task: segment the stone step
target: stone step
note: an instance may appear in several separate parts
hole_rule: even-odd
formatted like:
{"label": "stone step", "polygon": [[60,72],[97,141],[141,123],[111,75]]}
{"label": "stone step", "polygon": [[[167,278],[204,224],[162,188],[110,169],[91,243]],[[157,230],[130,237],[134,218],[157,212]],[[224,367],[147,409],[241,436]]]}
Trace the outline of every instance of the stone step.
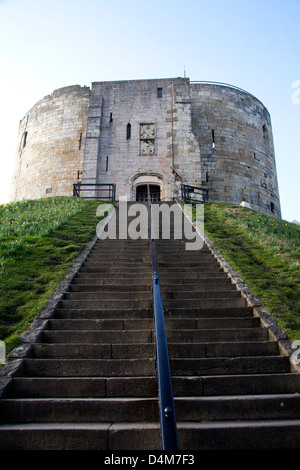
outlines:
{"label": "stone step", "polygon": [[[118,359],[123,358],[127,359],[136,358],[148,358],[155,357],[155,347],[154,343],[115,344],[97,344],[77,343],[73,344],[67,343],[56,343],[52,344],[46,343],[37,343],[33,345],[32,358],[81,358]],[[185,343],[168,344],[169,354],[170,358],[194,358],[217,357],[261,356],[278,355],[279,353],[277,341],[251,341],[247,342],[211,342],[193,343],[189,344]]]}
{"label": "stone step", "polygon": [[134,330],[130,331],[124,330],[101,330],[97,331],[85,330],[86,331],[70,330],[55,331],[49,330],[43,330],[42,335],[42,341],[48,343],[86,343],[99,344],[111,343],[113,342],[117,344],[122,343],[141,343],[139,342],[149,343],[153,342],[153,332],[150,330]]}
{"label": "stone step", "polygon": [[[79,309],[57,308],[55,310],[54,318],[93,319],[122,319],[145,318],[153,318],[153,311],[152,306],[149,308],[137,309],[121,309]],[[253,313],[253,307],[230,307],[226,308],[220,307],[218,308],[179,308],[165,309],[165,319],[176,318],[191,318],[198,317],[199,319],[206,318],[219,318],[252,317]]]}
{"label": "stone step", "polygon": [[142,299],[136,300],[138,299],[117,300],[113,299],[111,300],[107,299],[103,300],[63,300],[59,302],[59,308],[78,309],[95,309],[99,310],[108,309],[145,309],[150,309],[152,306],[152,298],[148,298],[147,300]]}
{"label": "stone step", "polygon": [[0,449],[3,450],[106,450],[114,450],[127,449],[134,450],[161,449],[160,427],[158,423],[110,423],[32,423],[4,425],[0,427]]}
{"label": "stone step", "polygon": [[267,356],[245,357],[239,356],[241,357],[219,358],[188,358],[170,359],[171,374],[178,376],[214,375],[228,375],[235,374],[235,375],[248,373],[254,374],[263,373],[284,373],[290,371],[290,365],[289,358],[285,356]]}
{"label": "stone step", "polygon": [[[110,423],[42,423],[8,424],[0,427],[0,434],[1,450],[121,450],[152,450],[161,448],[160,435],[160,428],[158,423]],[[179,446],[181,450],[191,451],[196,450],[233,450],[252,449],[256,450],[271,449],[298,449],[300,437],[300,420],[294,419],[278,420],[244,421],[241,422],[225,421],[208,423],[204,422],[182,422],[178,423]]]}
{"label": "stone step", "polygon": [[226,293],[226,298],[222,297],[218,298],[213,297],[209,298],[200,298],[193,299],[189,298],[185,299],[165,299],[163,305],[165,309],[170,309],[182,307],[183,308],[204,307],[208,308],[209,307],[213,308],[218,307],[246,307],[247,305],[245,298],[228,298]]}
{"label": "stone step", "polygon": [[84,318],[89,319],[122,319],[145,318],[153,318],[153,310],[151,305],[151,308],[146,308],[138,309],[140,308],[130,309],[132,308],[125,309],[121,308],[117,309],[95,309],[91,310],[87,309],[79,309],[57,308],[55,310],[54,318],[77,319],[79,318],[84,319]]}
{"label": "stone step", "polygon": [[170,318],[171,316],[177,318],[190,318],[194,317],[203,318],[211,318],[234,317],[245,317],[253,315],[253,308],[244,306],[240,307],[226,307],[222,306],[216,307],[178,307],[169,307],[164,309],[165,318]]}
{"label": "stone step", "polygon": [[[53,398],[22,398],[0,400],[0,414],[2,423],[30,423],[33,415],[36,423],[61,422],[107,422],[111,421],[118,422],[152,422],[158,419],[158,400],[154,398],[87,398],[83,399]],[[175,408],[177,422],[198,421],[204,421],[208,422],[221,421],[250,420],[271,420],[300,419],[300,395],[290,394],[280,394],[278,395],[246,395],[239,397],[223,396],[213,397],[185,397],[175,398]]]}
{"label": "stone step", "polygon": [[[144,319],[89,319],[82,319],[79,317],[76,319],[48,319],[47,330],[91,330],[95,331],[104,330],[154,330],[154,318]],[[257,317],[237,317],[235,318],[231,318],[213,319],[215,318],[206,319],[188,318],[184,319],[166,318],[165,323],[166,330],[178,330],[207,329],[228,328],[232,329],[237,328],[256,328],[260,327],[260,319]]]}
{"label": "stone step", "polygon": [[26,358],[24,361],[24,371],[27,376],[52,377],[82,377],[131,376],[142,376],[153,375],[155,372],[155,363],[154,359],[67,359],[38,359]]}
{"label": "stone step", "polygon": [[159,410],[157,398],[94,398],[77,399],[75,398],[22,398],[6,399],[0,400],[0,419],[2,423],[30,423],[34,415],[34,423],[42,423],[57,422],[61,423],[68,422],[86,422],[95,423],[112,421],[117,422],[127,421],[150,422],[159,420]]}
{"label": "stone step", "polygon": [[284,420],[265,420],[253,421],[255,420],[237,422],[231,421],[225,421],[209,423],[192,421],[178,424],[178,431],[179,445],[181,450],[187,450],[191,451],[196,450],[256,450],[269,450],[273,449],[276,451],[283,449],[299,449],[300,431],[300,420],[296,419]]}
{"label": "stone step", "polygon": [[[119,300],[123,299],[124,301],[134,299],[134,301],[152,299],[152,293],[150,289],[142,291],[130,291],[130,292],[106,290],[104,289],[100,289],[94,292],[92,291],[73,291],[67,292],[64,296],[64,300],[98,301],[106,300]],[[233,290],[217,291],[219,290],[207,290],[179,291],[172,292],[165,290],[162,293],[164,303],[170,300],[183,301],[187,299],[188,301],[196,299],[216,299],[220,298],[225,299],[240,299],[241,295],[239,291]]]}
{"label": "stone step", "polygon": [[103,292],[101,291],[108,292],[124,292],[124,293],[134,291],[138,292],[139,291],[145,292],[146,291],[151,291],[152,285],[149,281],[149,284],[144,283],[142,284],[136,284],[130,283],[132,284],[124,283],[118,284],[112,283],[114,284],[102,284],[89,281],[91,282],[82,284],[76,283],[70,287],[69,292]]}
{"label": "stone step", "polygon": [[[141,289],[143,286],[151,288],[152,286],[152,278],[146,279],[138,279],[139,283],[137,283],[137,278],[132,278],[130,281],[125,278],[109,278],[109,279],[98,277],[79,277],[74,279],[72,285],[70,286],[71,290],[78,290],[83,288],[83,286],[101,286],[101,288],[105,288],[105,286],[109,286],[109,289],[113,289],[117,286],[124,286],[124,290],[130,285],[139,286]],[[221,276],[217,279],[218,282],[216,283],[216,277],[195,278],[189,279],[177,278],[171,282],[166,279],[165,278],[163,284],[161,281],[161,289],[171,289],[179,287],[178,284],[180,284],[180,289],[191,290],[195,289],[197,286],[201,287],[211,286],[212,289],[218,288],[219,286],[230,289],[236,289],[236,286],[229,281],[231,279]]]}
{"label": "stone step", "polygon": [[135,302],[141,300],[152,300],[152,292],[148,289],[149,290],[142,291],[120,292],[100,290],[101,291],[91,292],[90,291],[84,292],[67,292],[64,296],[64,300],[100,301],[105,300],[105,301],[109,300],[116,301],[120,300],[125,301],[133,301]]}
{"label": "stone step", "polygon": [[97,344],[77,343],[73,344],[67,343],[56,343],[52,344],[42,343],[37,343],[33,345],[32,358],[51,358],[88,359],[123,359],[136,359],[140,358],[142,359],[155,358],[155,347],[154,343],[118,344]]}
{"label": "stone step", "polygon": [[[154,375],[141,377],[13,377],[12,390],[9,396],[20,397],[80,397],[151,397],[156,396],[156,379]],[[218,396],[279,394],[299,394],[300,382],[300,373],[273,373],[271,374],[248,374],[212,376],[208,375],[200,376],[172,376],[172,386],[175,397],[186,396]]]}
{"label": "stone step", "polygon": [[110,330],[154,330],[154,318],[146,319],[120,319],[80,319],[80,317],[76,319],[52,319],[48,320],[47,329],[50,330],[54,330],[58,331],[63,330],[89,330],[93,331]]}
{"label": "stone step", "polygon": [[235,341],[264,341],[269,339],[269,333],[267,328],[240,328],[242,329],[218,328],[220,329],[184,330],[167,330],[166,333],[168,343],[189,343],[194,342],[198,343],[200,342]]}
{"label": "stone step", "polygon": [[[153,397],[157,396],[156,376],[133,377],[37,377],[18,377],[13,379],[11,396],[18,397],[46,397],[50,398],[55,397],[83,398],[102,397]],[[178,381],[182,384],[182,378]]]}

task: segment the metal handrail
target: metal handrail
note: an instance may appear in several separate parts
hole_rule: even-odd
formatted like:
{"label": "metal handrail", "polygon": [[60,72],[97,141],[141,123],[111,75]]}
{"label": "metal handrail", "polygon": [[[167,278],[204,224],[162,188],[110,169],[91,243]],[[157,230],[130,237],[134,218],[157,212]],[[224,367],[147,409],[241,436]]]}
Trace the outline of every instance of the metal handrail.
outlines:
{"label": "metal handrail", "polygon": [[151,202],[148,200],[148,214],[150,241],[150,248],[152,268],[152,279],[153,303],[155,326],[156,350],[156,360],[159,407],[162,447],[163,450],[179,450],[175,410],[172,387],[170,366],[165,327],[163,308],[160,286],[158,266],[157,260],[155,239],[151,235]]}
{"label": "metal handrail", "polygon": [[182,197],[184,200],[184,202],[200,202],[204,203],[208,201],[208,189],[189,185],[182,184]]}
{"label": "metal handrail", "polygon": [[[112,183],[97,184],[79,183],[73,183],[73,197],[77,197],[91,199],[101,199],[115,201],[116,185]],[[84,192],[88,192],[89,195],[84,195]]]}

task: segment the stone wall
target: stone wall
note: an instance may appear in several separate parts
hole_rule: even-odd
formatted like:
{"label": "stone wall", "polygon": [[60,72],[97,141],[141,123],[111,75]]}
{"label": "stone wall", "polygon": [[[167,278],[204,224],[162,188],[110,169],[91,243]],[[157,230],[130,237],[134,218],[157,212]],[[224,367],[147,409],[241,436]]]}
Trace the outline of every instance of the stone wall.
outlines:
{"label": "stone wall", "polygon": [[86,130],[86,125],[90,92],[89,87],[81,87],[76,85],[55,90],[51,95],[47,96],[35,105],[20,122],[17,148],[15,157],[13,177],[10,194],[10,200],[33,199],[52,196],[68,196],[72,195],[73,182],[81,181]]}
{"label": "stone wall", "polygon": [[84,161],[83,182],[88,183],[116,183],[117,197],[125,196],[129,199],[135,199],[135,192],[136,184],[152,183],[160,185],[162,198],[172,198],[175,190],[174,176],[172,172],[172,143],[173,83],[180,79],[165,79],[161,80],[146,80],[93,83],[88,119]]}
{"label": "stone wall", "polygon": [[192,116],[192,125],[193,131],[199,143],[201,154],[201,186],[209,188],[209,200],[239,204],[243,201],[250,203],[253,209],[281,217],[278,185],[270,115],[268,111],[260,101],[248,93],[233,87],[214,84],[192,83],[191,88]]}
{"label": "stone wall", "polygon": [[244,201],[257,210],[280,217],[280,204],[270,115],[262,103],[249,93],[229,85],[200,82],[190,82],[188,78],[105,82],[93,82],[92,88],[76,86],[67,87],[55,91],[35,105],[20,122],[19,138],[11,194],[11,200],[59,195],[72,195],[73,183],[116,183],[116,197],[126,196],[130,200],[135,200],[138,185],[152,184],[160,187],[161,200],[180,197],[180,183],[208,188],[210,201],[223,201],[239,205]]}

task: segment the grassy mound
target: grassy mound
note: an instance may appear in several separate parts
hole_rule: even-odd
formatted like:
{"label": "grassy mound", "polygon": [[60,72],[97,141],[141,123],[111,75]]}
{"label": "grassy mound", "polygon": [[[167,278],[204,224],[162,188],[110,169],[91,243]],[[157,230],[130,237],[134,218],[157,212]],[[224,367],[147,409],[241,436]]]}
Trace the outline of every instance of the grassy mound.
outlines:
{"label": "grassy mound", "polygon": [[294,224],[244,208],[221,203],[206,203],[205,208],[205,233],[215,244],[217,248],[257,296],[261,298],[264,307],[268,309],[273,316],[287,333],[292,341],[300,338],[300,227]]}
{"label": "grassy mound", "polygon": [[37,200],[24,201],[0,206],[0,339],[5,341],[7,352],[17,345],[20,336],[29,326],[49,298],[50,294],[63,279],[74,261],[96,232],[96,226],[99,219],[96,215],[96,210],[100,203],[99,201],[64,197],[56,197]]}

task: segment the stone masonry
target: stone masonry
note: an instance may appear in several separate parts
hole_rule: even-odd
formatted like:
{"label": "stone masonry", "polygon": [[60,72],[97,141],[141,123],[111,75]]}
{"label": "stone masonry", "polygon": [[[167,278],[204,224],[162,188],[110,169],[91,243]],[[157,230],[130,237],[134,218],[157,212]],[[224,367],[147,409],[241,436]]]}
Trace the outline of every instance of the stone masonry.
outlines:
{"label": "stone masonry", "polygon": [[250,204],[253,209],[281,217],[278,185],[270,115],[262,103],[251,94],[234,86],[208,82],[192,82],[187,78],[165,79],[104,82],[94,82],[91,87],[70,86],[57,90],[37,103],[20,122],[19,139],[17,148],[11,192],[11,200],[45,197],[57,195],[72,195],[73,183],[115,183],[117,199],[124,195],[130,200],[135,200],[138,186],[149,184],[157,187],[162,201],[182,196],[180,190],[183,183],[208,189],[210,201],[223,201],[239,205],[243,202]]}

